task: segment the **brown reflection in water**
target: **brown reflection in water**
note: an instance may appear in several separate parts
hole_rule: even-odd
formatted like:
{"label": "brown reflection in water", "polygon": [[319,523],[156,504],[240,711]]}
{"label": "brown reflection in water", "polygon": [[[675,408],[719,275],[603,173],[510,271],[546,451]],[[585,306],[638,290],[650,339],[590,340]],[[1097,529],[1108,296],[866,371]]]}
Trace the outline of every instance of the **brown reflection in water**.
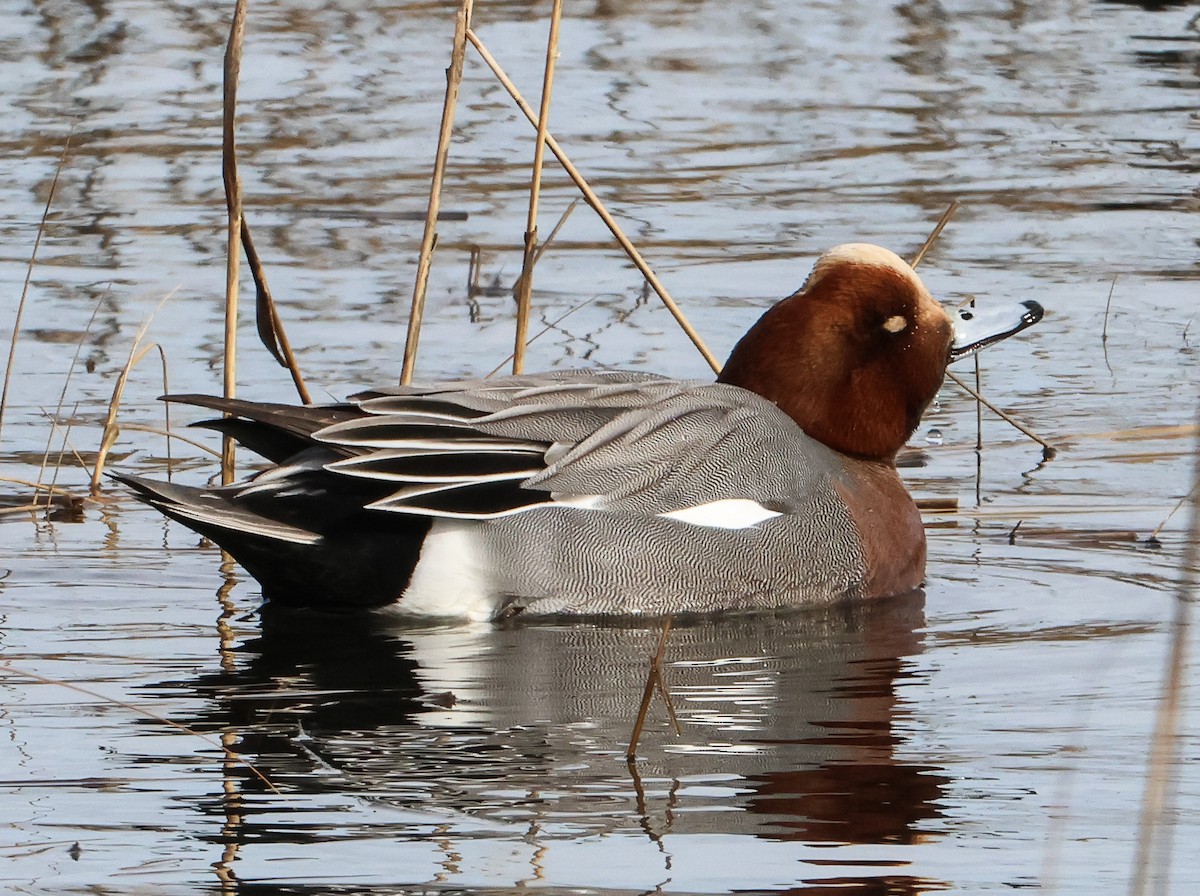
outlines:
{"label": "brown reflection in water", "polygon": [[832,688],[845,715],[811,722],[825,734],[793,740],[758,741],[778,745],[790,743],[821,748],[816,752],[829,758],[816,767],[772,770],[747,776],[752,793],[747,800],[748,811],[772,817],[758,835],[768,839],[866,844],[883,843],[913,844],[922,838],[920,823],[939,816],[938,800],[951,779],[936,767],[904,761],[895,751],[904,740],[898,728],[907,714],[895,688],[910,672],[907,658],[921,651],[922,605],[906,597],[863,615],[862,656],[849,662]]}

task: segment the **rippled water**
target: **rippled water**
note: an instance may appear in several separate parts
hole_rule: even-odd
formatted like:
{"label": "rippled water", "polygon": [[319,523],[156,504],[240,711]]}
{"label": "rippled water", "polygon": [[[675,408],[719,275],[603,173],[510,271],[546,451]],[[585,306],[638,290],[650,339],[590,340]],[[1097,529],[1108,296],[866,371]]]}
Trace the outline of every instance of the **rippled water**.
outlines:
{"label": "rippled water", "polygon": [[[942,299],[1037,298],[1051,311],[1038,327],[983,357],[985,392],[1061,449],[1056,459],[988,414],[977,462],[975,405],[950,385],[916,437],[920,465],[903,471],[919,497],[957,500],[957,509],[932,514],[926,593],[872,607],[679,627],[668,642],[665,671],[681,731],[656,701],[634,766],[623,760],[657,630],[592,626],[398,628],[387,620],[259,613],[256,584],[222,574],[218,553],[118,492],[52,520],[21,512],[0,516],[0,887],[13,892],[509,892],[531,888],[612,893],[770,891],[890,893],[1122,892],[1131,873],[1144,770],[1184,537],[1183,512],[1147,540],[1188,488],[1197,390],[1197,174],[1200,29],[1193,4],[1070,2],[568,2],[551,127],[720,356],[769,301],[795,289],[821,248],[861,238],[911,253],[953,197],[964,205],[920,269]],[[219,389],[225,249],[219,154],[221,55],[232,3],[43,0],[0,9],[0,143],[0,335],[7,339],[58,157],[72,136],[31,283],[0,442],[0,477],[38,481],[42,455],[70,446],[56,483],[83,495],[109,396],[139,326],[167,294],[147,336],[165,350],[173,391]],[[303,368],[319,395],[397,376],[453,24],[454,3],[336,4],[263,0],[251,5],[238,127],[248,215]],[[488,372],[508,354],[532,149],[530,129],[477,58],[468,58],[418,372],[427,377]],[[707,368],[588,209],[577,208],[538,267],[532,367],[612,364],[701,377]],[[524,91],[537,97],[549,4],[478,3],[475,28]],[[114,464],[159,476],[167,462],[161,437],[133,427],[161,425],[159,361],[150,354],[129,381]],[[1200,887],[1200,741],[1184,735],[1175,810],[1174,892]],[[287,400],[291,388],[245,324],[239,369],[242,396]],[[575,194],[554,165],[543,192],[543,235]],[[176,448],[175,470],[195,482],[212,473],[212,458]],[[468,298],[468,255],[480,246],[484,291]],[[2,480],[0,496],[16,504],[29,487]],[[276,790],[220,750],[240,753]]]}

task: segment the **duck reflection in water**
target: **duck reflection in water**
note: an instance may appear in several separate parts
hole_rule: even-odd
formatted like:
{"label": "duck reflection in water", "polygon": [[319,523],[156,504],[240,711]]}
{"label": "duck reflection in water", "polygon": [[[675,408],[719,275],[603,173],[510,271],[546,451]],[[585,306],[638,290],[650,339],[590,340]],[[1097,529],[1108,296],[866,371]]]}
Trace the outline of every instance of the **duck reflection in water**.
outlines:
{"label": "duck reflection in water", "polygon": [[[782,615],[675,623],[663,666],[683,732],[675,738],[660,706],[653,709],[640,745],[632,789],[623,756],[658,633],[655,629],[595,624],[390,628],[386,618],[263,608],[260,636],[238,647],[228,670],[189,683],[210,707],[193,725],[238,732],[240,752],[284,792],[358,794],[373,804],[466,815],[528,834],[530,817],[545,816],[546,826],[603,835],[641,831],[669,853],[672,836],[698,833],[822,844],[913,843],[934,831],[939,801],[950,778],[936,766],[904,760],[907,735],[919,724],[908,710],[924,680],[913,659],[920,653],[924,597],[920,592],[894,599]],[[321,839],[311,827],[257,819],[246,812],[238,836],[250,841],[306,842]],[[889,892],[922,892],[930,882],[913,880],[911,889],[889,873]],[[265,791],[249,771],[237,771],[246,791]],[[374,821],[364,835],[381,835]],[[514,827],[514,805],[524,814]]]}

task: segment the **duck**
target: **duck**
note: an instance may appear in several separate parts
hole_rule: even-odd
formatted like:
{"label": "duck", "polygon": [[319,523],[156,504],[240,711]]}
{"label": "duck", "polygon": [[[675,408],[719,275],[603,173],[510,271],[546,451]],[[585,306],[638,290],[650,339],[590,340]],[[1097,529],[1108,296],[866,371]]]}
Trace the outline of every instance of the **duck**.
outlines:
{"label": "duck", "polygon": [[574,370],[369,389],[332,405],[306,406],[192,395],[163,396],[225,415],[196,423],[230,436],[269,462],[265,469],[238,484],[198,488],[119,473],[139,499],[221,546],[260,584],[263,598],[271,604],[339,611],[374,610],[421,618],[496,621],[517,617],[638,617],[780,611],[905,594],[924,585],[927,543],[920,514],[894,463],[943,382],[947,365],[1040,321],[1043,306],[1031,300],[983,313],[968,308],[951,315],[933,298],[911,266],[888,248],[853,242],[823,252],[799,290],[769,308],[737,342],[715,381],[682,380],[640,371]]}

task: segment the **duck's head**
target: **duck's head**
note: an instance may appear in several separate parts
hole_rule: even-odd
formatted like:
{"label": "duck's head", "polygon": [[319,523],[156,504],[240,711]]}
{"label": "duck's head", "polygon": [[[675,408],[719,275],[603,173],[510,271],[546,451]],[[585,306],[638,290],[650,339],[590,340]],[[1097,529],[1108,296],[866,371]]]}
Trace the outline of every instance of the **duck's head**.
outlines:
{"label": "duck's head", "polygon": [[787,413],[810,435],[838,452],[862,458],[890,460],[908,440],[943,381],[947,364],[1038,322],[1044,311],[1032,300],[985,316],[966,308],[953,319],[930,294],[911,267],[891,251],[871,244],[844,244],[822,254],[801,290],[772,307],[737,343],[718,379],[765,396]]}

